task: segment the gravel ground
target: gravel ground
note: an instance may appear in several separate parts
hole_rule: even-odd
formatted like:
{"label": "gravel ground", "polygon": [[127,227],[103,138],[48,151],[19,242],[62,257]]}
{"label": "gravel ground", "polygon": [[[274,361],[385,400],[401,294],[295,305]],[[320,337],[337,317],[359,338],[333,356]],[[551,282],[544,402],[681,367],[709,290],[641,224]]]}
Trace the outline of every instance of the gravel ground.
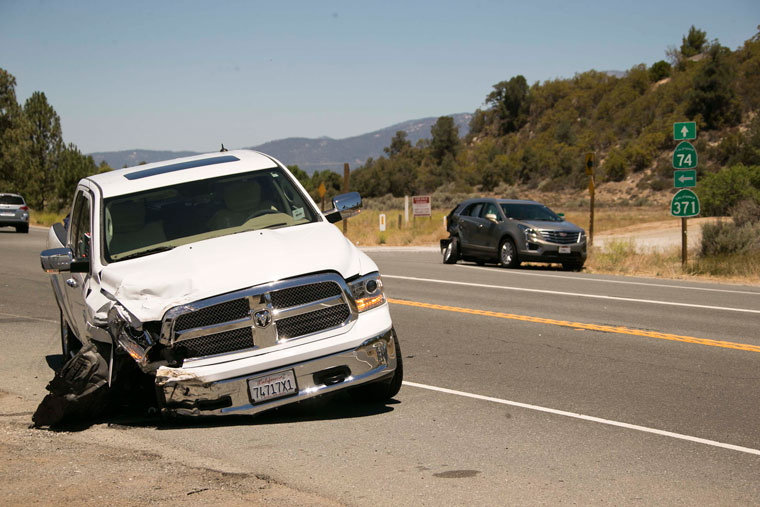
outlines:
{"label": "gravel ground", "polygon": [[283,505],[294,506],[336,506],[336,502],[278,484],[265,476],[251,474],[243,470],[231,470],[225,465],[202,456],[188,455],[175,449],[156,448],[155,442],[142,444],[129,430],[114,424],[95,425],[82,432],[54,431],[30,428],[31,416],[37,404],[11,394],[0,392],[0,486],[3,492],[3,505],[12,506],[43,505],[116,506],[139,505],[185,506],[206,505],[245,506]]}

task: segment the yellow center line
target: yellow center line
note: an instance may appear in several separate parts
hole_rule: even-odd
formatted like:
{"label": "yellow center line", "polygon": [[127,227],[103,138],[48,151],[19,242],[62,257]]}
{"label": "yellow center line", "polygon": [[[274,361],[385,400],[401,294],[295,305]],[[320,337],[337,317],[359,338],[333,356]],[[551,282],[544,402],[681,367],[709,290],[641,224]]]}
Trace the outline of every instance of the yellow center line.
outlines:
{"label": "yellow center line", "polygon": [[634,329],[621,326],[613,326],[566,321],[490,311],[448,306],[388,298],[390,303],[421,308],[484,316],[566,327],[582,330],[587,330],[646,337],[651,338],[689,343],[717,347],[755,352],[760,352],[760,346],[732,342],[707,339],[650,331]]}

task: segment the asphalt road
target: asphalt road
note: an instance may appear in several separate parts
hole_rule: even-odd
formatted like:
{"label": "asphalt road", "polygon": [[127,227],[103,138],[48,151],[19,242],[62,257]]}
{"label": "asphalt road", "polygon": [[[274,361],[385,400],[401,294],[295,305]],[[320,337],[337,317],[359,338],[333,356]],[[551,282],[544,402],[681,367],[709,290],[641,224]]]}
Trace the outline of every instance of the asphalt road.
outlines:
{"label": "asphalt road", "polygon": [[[383,407],[356,405],[343,396],[307,406],[281,410],[256,417],[182,421],[170,424],[148,419],[114,426],[99,424],[82,431],[78,437],[150,449],[167,459],[211,463],[218,469],[264,475],[291,487],[352,505],[638,504],[759,505],[760,499],[760,287],[598,276],[535,268],[512,270],[463,264],[444,266],[435,252],[370,251],[381,270],[404,357],[406,382],[395,402]],[[35,228],[26,236],[0,228],[0,335],[3,345],[0,389],[34,403],[41,399],[58,357],[58,312],[38,259],[47,232]]]}

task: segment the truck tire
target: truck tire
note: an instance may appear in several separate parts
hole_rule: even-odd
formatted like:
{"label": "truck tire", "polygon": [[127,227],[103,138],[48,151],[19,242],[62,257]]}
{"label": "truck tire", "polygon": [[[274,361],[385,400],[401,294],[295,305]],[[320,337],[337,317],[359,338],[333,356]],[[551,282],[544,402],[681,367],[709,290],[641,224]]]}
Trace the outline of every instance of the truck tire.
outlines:
{"label": "truck tire", "polygon": [[401,351],[397,338],[394,331],[394,343],[396,350],[396,357],[397,363],[393,376],[389,379],[384,379],[354,388],[349,391],[352,398],[358,401],[370,403],[385,403],[396,395],[399,391],[401,387],[403,379],[403,365]]}
{"label": "truck tire", "polygon": [[61,346],[62,353],[64,361],[67,361],[73,357],[81,348],[81,343],[74,334],[66,322],[61,311],[59,309],[59,314]]}
{"label": "truck tire", "polygon": [[458,241],[457,237],[452,237],[443,254],[443,262],[446,264],[455,264],[459,257],[459,248]]}

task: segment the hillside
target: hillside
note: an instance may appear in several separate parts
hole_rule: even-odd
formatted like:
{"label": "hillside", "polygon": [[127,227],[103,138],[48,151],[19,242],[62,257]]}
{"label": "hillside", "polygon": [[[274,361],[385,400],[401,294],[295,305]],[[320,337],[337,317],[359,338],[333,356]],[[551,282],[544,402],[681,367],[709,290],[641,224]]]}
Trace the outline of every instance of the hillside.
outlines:
{"label": "hillside", "polygon": [[[310,174],[317,170],[321,171],[326,169],[342,171],[343,164],[347,162],[353,167],[363,164],[370,158],[377,158],[383,155],[383,149],[390,144],[392,138],[397,131],[404,131],[412,143],[430,137],[430,130],[437,118],[430,117],[402,122],[373,132],[342,139],[333,139],[328,137],[314,138],[289,138],[271,141],[260,145],[248,147],[274,156],[286,165],[297,165]],[[90,154],[98,165],[103,161],[113,168],[136,165],[142,162],[150,163],[175,158],[194,155],[200,153],[189,151],[164,151],[135,149],[109,152],[98,152]],[[472,117],[469,112],[451,115],[459,129],[459,136],[465,136],[469,131],[469,123]]]}

